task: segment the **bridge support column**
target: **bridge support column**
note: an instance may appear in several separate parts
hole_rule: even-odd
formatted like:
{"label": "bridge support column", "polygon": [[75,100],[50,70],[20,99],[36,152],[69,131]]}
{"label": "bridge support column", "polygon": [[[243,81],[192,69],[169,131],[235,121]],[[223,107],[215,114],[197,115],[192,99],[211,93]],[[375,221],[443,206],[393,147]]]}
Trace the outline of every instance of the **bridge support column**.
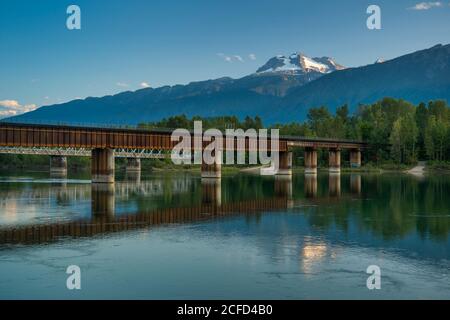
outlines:
{"label": "bridge support column", "polygon": [[317,174],[317,150],[314,148],[306,148],[305,151],[305,157],[304,155],[305,163],[305,174]]}
{"label": "bridge support column", "polygon": [[114,155],[114,149],[92,149],[91,166],[92,183],[114,183],[114,174],[115,170]]}
{"label": "bridge support column", "polygon": [[64,156],[50,156],[50,171],[51,175],[66,175],[67,173],[67,158]]}
{"label": "bridge support column", "polygon": [[360,168],[361,166],[361,151],[358,149],[354,149],[350,150],[350,164],[351,168]]}
{"label": "bridge support column", "polygon": [[280,152],[279,155],[278,171],[277,169],[276,175],[279,175],[288,176],[292,175],[292,158],[293,154],[289,151],[284,151],[286,152]]}
{"label": "bridge support column", "polygon": [[127,172],[140,172],[141,170],[141,159],[139,158],[127,158],[127,162],[126,169]]}
{"label": "bridge support column", "polygon": [[340,173],[341,171],[341,153],[340,149],[336,148],[333,148],[329,150],[329,172],[332,173]]}
{"label": "bridge support column", "polygon": [[[209,164],[205,162],[205,153],[203,151],[201,157],[202,159],[201,170],[201,177],[203,178],[207,178],[220,179],[221,177],[222,154],[222,150],[219,150],[215,149],[215,150],[211,152],[211,157],[214,159],[207,159],[210,160],[214,160],[213,164]],[[204,144],[203,148],[208,144]],[[204,151],[203,149],[201,150]]]}

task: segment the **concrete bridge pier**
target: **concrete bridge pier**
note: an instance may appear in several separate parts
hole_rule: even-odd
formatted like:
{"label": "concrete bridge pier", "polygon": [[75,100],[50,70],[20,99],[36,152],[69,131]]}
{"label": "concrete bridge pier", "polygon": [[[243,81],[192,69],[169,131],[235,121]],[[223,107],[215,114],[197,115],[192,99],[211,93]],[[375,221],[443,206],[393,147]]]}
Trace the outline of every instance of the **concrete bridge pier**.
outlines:
{"label": "concrete bridge pier", "polygon": [[330,173],[329,178],[329,196],[332,197],[340,197],[341,193],[341,177],[340,173]]}
{"label": "concrete bridge pier", "polygon": [[360,149],[351,149],[350,152],[350,164],[351,168],[360,168],[361,166],[361,153]]}
{"label": "concrete bridge pier", "polygon": [[304,155],[305,163],[305,174],[308,175],[312,175],[310,174],[316,175],[317,173],[317,151],[315,148],[307,147],[309,148],[305,148],[305,157]]}
{"label": "concrete bridge pier", "polygon": [[341,150],[338,148],[333,148],[329,150],[329,170],[330,174],[340,173],[341,171]]}
{"label": "concrete bridge pier", "polygon": [[279,158],[278,169],[276,173],[276,175],[285,176],[291,176],[292,174],[292,160],[293,156],[292,152],[287,151],[285,152],[280,152],[279,154]]}
{"label": "concrete bridge pier", "polygon": [[139,158],[127,158],[126,171],[127,172],[140,172],[141,170],[141,159]]}
{"label": "concrete bridge pier", "polygon": [[127,158],[127,161],[125,173],[125,179],[128,181],[133,182],[140,183],[141,179],[141,159],[139,158]]}
{"label": "concrete bridge pier", "polygon": [[210,161],[214,160],[213,163],[209,164],[205,161],[205,156],[206,155],[202,154],[201,175],[202,178],[213,179],[221,179],[222,154],[222,150],[216,150],[211,153],[211,155],[213,159],[209,159]]}
{"label": "concrete bridge pier", "polygon": [[115,212],[115,188],[114,184],[107,184],[103,183],[99,184],[97,183],[91,185],[91,206],[92,216],[95,218],[105,218],[109,219],[114,218]]}
{"label": "concrete bridge pier", "polygon": [[91,163],[91,175],[92,183],[114,183],[115,164],[114,159],[114,149],[101,149],[97,148],[92,150]]}
{"label": "concrete bridge pier", "polygon": [[67,174],[67,158],[64,156],[52,156],[54,155],[50,156],[50,174],[53,176],[66,176]]}
{"label": "concrete bridge pier", "polygon": [[221,204],[221,180],[219,179],[202,178],[201,182],[202,194],[202,203],[203,205],[207,205],[220,206]]}
{"label": "concrete bridge pier", "polygon": [[306,174],[304,180],[305,178],[304,182],[305,196],[308,198],[316,198],[317,196],[318,183],[317,182],[317,175],[313,174]]}

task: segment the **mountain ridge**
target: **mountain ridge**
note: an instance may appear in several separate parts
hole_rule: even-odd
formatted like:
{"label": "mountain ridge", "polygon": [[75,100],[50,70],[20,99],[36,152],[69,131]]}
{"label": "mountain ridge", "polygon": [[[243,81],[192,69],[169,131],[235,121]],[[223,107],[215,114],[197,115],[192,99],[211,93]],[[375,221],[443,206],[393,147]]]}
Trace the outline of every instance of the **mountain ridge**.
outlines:
{"label": "mountain ridge", "polygon": [[[389,60],[360,67],[345,68],[328,57],[310,58],[300,53],[290,55],[290,61],[286,62],[287,56],[279,56],[270,59],[254,73],[238,79],[226,77],[210,80],[192,82],[186,85],[165,86],[157,88],[146,88],[135,91],[127,91],[103,97],[90,97],[61,104],[42,107],[32,112],[6,119],[6,121],[46,121],[85,122],[88,114],[89,122],[102,123],[117,123],[136,124],[140,122],[151,121],[178,114],[209,116],[235,115],[240,117],[260,115],[266,123],[297,121],[305,119],[308,108],[325,105],[332,110],[341,105],[348,104],[354,111],[360,103],[371,103],[384,97],[402,98],[413,103],[426,102],[433,99],[450,100],[450,45],[437,45],[427,49],[421,50]],[[285,63],[283,68],[279,61]],[[273,59],[278,59],[276,64]]]}

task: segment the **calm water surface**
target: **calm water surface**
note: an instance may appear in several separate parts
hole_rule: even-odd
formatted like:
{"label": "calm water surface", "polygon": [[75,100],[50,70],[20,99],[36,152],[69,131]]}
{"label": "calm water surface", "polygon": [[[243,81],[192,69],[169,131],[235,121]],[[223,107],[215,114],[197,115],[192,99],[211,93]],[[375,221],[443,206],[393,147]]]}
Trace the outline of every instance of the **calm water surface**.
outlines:
{"label": "calm water surface", "polygon": [[[68,180],[52,177],[45,173],[4,173],[0,173],[0,298],[60,298],[207,299],[230,298],[242,299],[357,298],[371,299],[406,298],[450,298],[450,176],[419,178],[402,175],[369,175],[343,174],[339,176],[319,175],[317,179],[296,175],[291,180],[247,175],[224,176],[220,184],[202,181],[198,175],[178,174],[153,174],[141,177],[120,174],[114,187],[91,186],[88,176],[69,174]],[[81,269],[82,290],[69,291],[66,287],[66,267],[77,264]],[[376,265],[381,268],[382,290],[369,291],[366,286],[366,267]]]}

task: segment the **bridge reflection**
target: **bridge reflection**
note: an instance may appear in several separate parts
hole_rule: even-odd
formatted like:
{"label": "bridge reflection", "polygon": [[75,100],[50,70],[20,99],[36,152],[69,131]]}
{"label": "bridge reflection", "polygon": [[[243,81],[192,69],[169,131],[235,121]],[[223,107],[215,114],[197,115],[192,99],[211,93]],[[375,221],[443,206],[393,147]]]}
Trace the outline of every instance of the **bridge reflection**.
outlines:
{"label": "bridge reflection", "polygon": [[[53,187],[58,187],[57,197],[73,199],[86,198],[91,200],[91,215],[85,218],[80,218],[73,221],[55,221],[45,224],[28,224],[11,227],[0,227],[0,244],[30,244],[50,242],[63,238],[91,237],[95,235],[144,228],[165,224],[180,223],[187,223],[231,216],[241,214],[257,214],[267,212],[285,211],[312,201],[324,203],[361,193],[361,175],[350,175],[350,193],[343,195],[341,191],[341,174],[329,175],[328,194],[318,198],[318,183],[316,175],[306,176],[304,180],[304,199],[293,198],[294,189],[292,177],[277,177],[274,182],[274,188],[273,197],[236,201],[228,201],[223,204],[221,180],[213,179],[201,179],[201,203],[175,208],[160,208],[129,214],[117,214],[116,209],[116,203],[117,197],[128,197],[132,192],[144,195],[156,195],[164,193],[164,180],[159,180],[140,182],[125,182],[114,184],[101,184],[83,185],[76,188],[69,188],[65,182],[57,184]],[[176,179],[165,182],[174,193],[189,193],[192,189],[195,180],[189,179]],[[43,189],[33,190],[35,197],[48,197],[49,190]],[[86,190],[86,186],[91,188],[90,193]]]}

